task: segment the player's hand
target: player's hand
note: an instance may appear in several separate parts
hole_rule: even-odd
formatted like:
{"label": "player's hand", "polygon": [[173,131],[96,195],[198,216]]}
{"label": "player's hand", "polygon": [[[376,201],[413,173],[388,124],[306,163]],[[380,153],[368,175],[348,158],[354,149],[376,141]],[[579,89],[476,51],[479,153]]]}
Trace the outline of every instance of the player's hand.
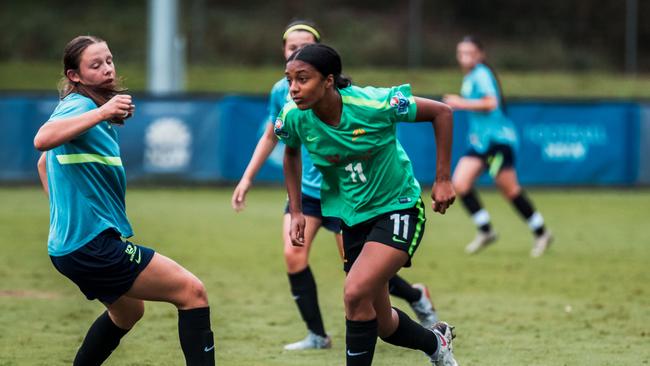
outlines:
{"label": "player's hand", "polygon": [[117,120],[122,121],[132,116],[135,110],[135,106],[132,102],[132,96],[125,94],[116,95],[98,109],[103,120],[109,120],[107,121]]}
{"label": "player's hand", "polygon": [[304,246],[304,239],[305,219],[304,215],[300,212],[301,213],[295,213],[291,214],[290,234],[290,238],[292,243],[292,245],[301,247]]}
{"label": "player's hand", "polygon": [[452,94],[448,94],[444,96],[442,101],[453,109],[459,109],[463,106],[462,105],[463,98],[458,95]]}
{"label": "player's hand", "polygon": [[250,180],[246,179],[242,179],[238,184],[235,189],[232,196],[231,201],[232,208],[237,212],[242,211],[245,207],[246,195],[252,184]]}
{"label": "player's hand", "polygon": [[434,211],[441,214],[445,214],[446,210],[452,205],[455,200],[455,192],[452,184],[450,179],[447,177],[442,179],[436,179],[433,186],[431,195],[432,199],[432,207]]}

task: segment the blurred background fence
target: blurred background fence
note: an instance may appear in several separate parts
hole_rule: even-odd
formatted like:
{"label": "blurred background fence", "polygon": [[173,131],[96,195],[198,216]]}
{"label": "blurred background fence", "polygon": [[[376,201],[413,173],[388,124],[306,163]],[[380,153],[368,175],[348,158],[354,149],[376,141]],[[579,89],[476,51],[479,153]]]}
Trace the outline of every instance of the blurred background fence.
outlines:
{"label": "blurred background fence", "polygon": [[[136,98],[137,114],[119,129],[124,162],[130,182],[207,183],[231,182],[238,180],[244,170],[260,135],[266,115],[266,97],[205,95],[201,96],[155,97],[142,95]],[[538,185],[634,185],[650,183],[650,161],[647,149],[650,144],[650,104],[610,101],[511,101],[509,112],[517,127],[521,142],[517,157],[518,172],[523,183]],[[24,182],[37,180],[35,165],[39,154],[33,147],[32,139],[41,124],[48,119],[57,102],[56,96],[15,94],[0,97],[0,121],[4,122],[0,139],[0,182]],[[399,124],[399,139],[412,159],[417,178],[427,184],[432,182],[435,169],[435,146],[431,124]],[[260,173],[258,181],[270,183],[282,183],[282,150],[279,146]],[[455,120],[454,161],[458,159],[466,148],[467,123],[465,114],[457,111]],[[482,182],[488,182],[487,175]]]}

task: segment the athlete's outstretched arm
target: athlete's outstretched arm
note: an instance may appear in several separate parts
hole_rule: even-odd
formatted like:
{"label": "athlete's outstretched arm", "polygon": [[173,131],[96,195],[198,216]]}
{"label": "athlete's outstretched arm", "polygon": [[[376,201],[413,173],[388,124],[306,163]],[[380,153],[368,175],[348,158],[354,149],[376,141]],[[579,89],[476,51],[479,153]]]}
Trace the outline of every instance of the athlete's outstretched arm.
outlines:
{"label": "athlete's outstretched arm", "polygon": [[454,109],[461,110],[475,111],[486,112],[492,111],[498,107],[498,99],[494,96],[486,96],[480,99],[470,99],[464,98],[458,95],[450,94],[444,96],[443,102],[447,104]]}
{"label": "athlete's outstretched arm", "polygon": [[436,145],[436,176],[432,191],[433,207],[433,211],[444,214],[446,210],[455,201],[455,193],[451,181],[451,152],[453,136],[453,113],[450,107],[445,104],[428,99],[415,97],[417,108],[416,121],[432,121],[435,133]]}
{"label": "athlete's outstretched arm", "polygon": [[244,210],[246,195],[251,186],[254,179],[261,168],[279,141],[273,130],[273,126],[271,123],[267,123],[264,133],[259,140],[247,167],[233,193],[231,201],[232,207],[237,211]]}
{"label": "athlete's outstretched arm", "polygon": [[46,152],[43,152],[39,158],[38,160],[37,167],[38,172],[41,183],[46,195],[49,197],[48,180],[47,176],[46,163]]}
{"label": "athlete's outstretched arm", "polygon": [[289,201],[289,212],[291,216],[290,235],[293,246],[304,246],[304,237],[305,219],[302,212],[301,199],[301,178],[302,174],[301,157],[301,153],[300,148],[297,149],[286,146],[285,151],[283,165],[284,172]]}
{"label": "athlete's outstretched arm", "polygon": [[131,103],[131,96],[123,94],[115,96],[99,108],[91,110],[80,115],[68,118],[64,118],[43,124],[37,133],[34,139],[34,147],[40,151],[46,151],[61,145],[73,139],[102,121],[115,119],[117,118],[122,119],[131,115],[134,111],[134,107]]}

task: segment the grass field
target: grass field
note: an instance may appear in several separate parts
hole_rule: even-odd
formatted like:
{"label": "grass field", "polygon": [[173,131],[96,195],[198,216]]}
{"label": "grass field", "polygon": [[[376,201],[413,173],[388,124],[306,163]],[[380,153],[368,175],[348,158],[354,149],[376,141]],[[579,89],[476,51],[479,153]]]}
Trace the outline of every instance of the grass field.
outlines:
{"label": "grass field", "polygon": [[[493,190],[482,195],[502,239],[480,255],[469,257],[463,254],[463,247],[473,235],[472,224],[458,204],[445,217],[428,212],[427,231],[412,267],[401,272],[409,281],[428,283],[441,317],[457,326],[456,355],[462,365],[650,365],[650,231],[647,226],[650,209],[650,191],[646,190],[532,190],[530,194],[558,239],[547,255],[535,260],[528,257],[531,238],[525,225]],[[251,191],[247,210],[235,215],[229,207],[230,188],[200,189],[131,189],[128,195],[128,211],[136,233],[135,242],[153,247],[184,265],[205,281],[210,297],[219,365],[344,365],[344,316],[342,302],[342,272],[332,237],[324,232],[317,238],[312,255],[312,268],[316,276],[325,324],[334,341],[334,350],[291,353],[282,351],[282,344],[302,338],[305,332],[289,293],[280,244],[280,216],[285,194],[281,189],[264,188]],[[99,303],[86,301],[75,286],[55,271],[48,258],[45,245],[48,231],[48,206],[44,195],[35,188],[0,188],[0,365],[69,365],[89,325],[103,309]],[[175,309],[167,304],[147,303],[144,319],[128,334],[106,365],[183,365],[182,356],[177,338]],[[379,341],[374,365],[424,365],[428,362],[422,353],[394,347]],[[395,304],[407,310],[408,306],[396,300]]]}
{"label": "grass field", "polygon": [[[512,72],[501,70],[499,74],[507,97],[592,98],[650,98],[650,75],[643,74],[633,77],[618,73],[557,71],[551,72]],[[232,66],[203,66],[193,65],[187,69],[187,91],[192,92],[267,94],[273,85],[283,74],[282,65],[253,68]],[[416,70],[394,69],[352,69],[344,70],[359,85],[387,86],[411,83],[415,94],[426,96],[434,96],[459,92],[462,79],[462,75],[459,69],[420,69]],[[0,90],[42,90],[54,92],[62,71],[59,61],[50,63],[24,63],[10,62],[0,63]],[[118,64],[118,73],[125,78],[125,85],[133,91],[142,91],[146,89],[146,73],[142,65]]]}

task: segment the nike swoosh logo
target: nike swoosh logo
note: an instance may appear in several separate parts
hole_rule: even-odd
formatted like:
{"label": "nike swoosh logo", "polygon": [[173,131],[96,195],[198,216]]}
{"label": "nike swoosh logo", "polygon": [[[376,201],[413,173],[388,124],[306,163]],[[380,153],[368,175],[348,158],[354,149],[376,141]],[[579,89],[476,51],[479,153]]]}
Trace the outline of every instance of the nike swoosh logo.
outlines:
{"label": "nike swoosh logo", "polygon": [[215,345],[210,346],[212,347],[206,347],[204,348],[204,352],[208,352],[214,349]]}
{"label": "nike swoosh logo", "polygon": [[300,297],[300,295],[294,295],[292,296],[294,300],[298,300]]}
{"label": "nike swoosh logo", "polygon": [[393,235],[392,240],[396,242],[403,243],[407,243],[407,242],[403,240],[398,238],[397,236]]}
{"label": "nike swoosh logo", "polygon": [[362,355],[368,353],[368,351],[356,352],[352,352],[349,350],[347,350],[347,355],[353,357]]}
{"label": "nike swoosh logo", "polygon": [[312,142],[318,139],[318,136],[307,136],[306,140],[309,142]]}

